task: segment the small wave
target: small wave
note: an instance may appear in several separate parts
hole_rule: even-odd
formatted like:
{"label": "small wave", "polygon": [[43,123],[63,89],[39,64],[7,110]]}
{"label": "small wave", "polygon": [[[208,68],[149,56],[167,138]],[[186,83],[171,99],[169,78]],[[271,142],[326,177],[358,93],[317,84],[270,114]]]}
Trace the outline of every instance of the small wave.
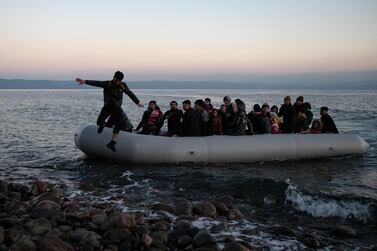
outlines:
{"label": "small wave", "polygon": [[307,195],[298,190],[296,186],[292,184],[288,181],[288,187],[286,191],[286,203],[290,203],[294,208],[300,211],[305,212],[315,217],[329,217],[336,216],[344,218],[354,218],[366,222],[371,216],[369,210],[369,204],[358,201],[352,200],[339,200],[328,198],[321,198],[318,196]]}

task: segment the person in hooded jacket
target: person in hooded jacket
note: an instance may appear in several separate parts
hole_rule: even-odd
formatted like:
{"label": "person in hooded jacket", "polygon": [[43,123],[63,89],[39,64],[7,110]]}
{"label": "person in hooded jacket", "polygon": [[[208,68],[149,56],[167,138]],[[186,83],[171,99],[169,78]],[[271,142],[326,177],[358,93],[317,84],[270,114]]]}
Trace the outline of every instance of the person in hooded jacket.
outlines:
{"label": "person in hooded jacket", "polygon": [[235,103],[237,106],[237,111],[234,118],[233,129],[231,135],[245,135],[246,133],[247,126],[249,121],[246,113],[246,109],[245,105],[243,101],[239,99],[237,99],[236,98]]}

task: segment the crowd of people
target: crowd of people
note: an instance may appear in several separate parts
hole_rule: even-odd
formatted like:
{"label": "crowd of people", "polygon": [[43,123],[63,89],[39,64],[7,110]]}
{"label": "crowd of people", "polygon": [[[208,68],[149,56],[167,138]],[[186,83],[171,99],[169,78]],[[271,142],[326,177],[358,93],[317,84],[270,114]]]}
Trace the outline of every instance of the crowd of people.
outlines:
{"label": "crowd of people", "polygon": [[[177,101],[170,101],[170,109],[163,114],[155,101],[150,101],[147,109],[144,113],[141,121],[135,130],[141,134],[148,134],[168,136],[198,136],[221,135],[241,135],[264,134],[295,133],[338,133],[335,123],[329,114],[327,107],[320,107],[321,119],[313,119],[313,115],[310,103],[304,101],[303,95],[296,98],[296,102],[292,105],[290,96],[286,96],[283,103],[279,109],[276,105],[271,107],[266,103],[261,106],[259,104],[255,104],[252,111],[247,114],[245,104],[242,100],[236,99],[233,103],[229,96],[223,98],[223,104],[217,109],[212,106],[210,98],[196,100],[193,107],[190,100],[186,100],[182,102],[182,107],[183,111],[179,109]],[[167,123],[167,132],[160,132],[165,120]]]}
{"label": "crowd of people", "polygon": [[[275,105],[271,107],[266,103],[261,106],[259,104],[255,104],[252,111],[247,114],[245,103],[240,99],[235,99],[233,103],[229,96],[223,97],[223,104],[217,109],[214,108],[210,98],[196,100],[193,107],[190,100],[186,100],[182,102],[182,110],[178,108],[178,101],[170,101],[170,109],[164,113],[161,111],[156,101],[149,101],[148,108],[143,114],[142,119],[136,128],[136,131],[141,134],[171,136],[180,136],[184,137],[193,136],[226,135],[278,134],[281,133],[339,133],[333,120],[329,114],[327,107],[320,107],[321,119],[313,119],[313,115],[310,103],[304,101],[303,95],[296,98],[296,102],[292,105],[290,96],[286,96],[280,109]],[[116,71],[112,80],[106,81],[85,80],[77,77],[76,80],[80,85],[86,84],[98,87],[103,88],[104,101],[104,105],[97,120],[98,127],[97,132],[102,133],[104,127],[114,128],[111,140],[106,146],[113,151],[116,151],[115,145],[120,130],[132,132],[133,128],[126,114],[121,107],[123,100],[123,94],[128,95],[135,104],[141,108],[145,107],[123,81],[124,75],[121,71]],[[168,132],[160,132],[165,120],[167,123]]]}

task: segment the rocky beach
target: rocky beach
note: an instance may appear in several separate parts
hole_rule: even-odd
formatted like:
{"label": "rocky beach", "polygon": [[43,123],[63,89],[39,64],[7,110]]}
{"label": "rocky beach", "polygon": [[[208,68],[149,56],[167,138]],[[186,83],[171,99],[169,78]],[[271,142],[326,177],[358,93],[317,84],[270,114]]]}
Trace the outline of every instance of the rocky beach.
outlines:
{"label": "rocky beach", "polygon": [[[225,194],[221,196],[201,201],[192,201],[188,198],[181,197],[173,202],[159,202],[148,205],[132,205],[127,200],[127,194],[123,194],[123,199],[114,193],[114,198],[107,198],[107,202],[94,202],[87,198],[94,196],[101,196],[101,189],[96,187],[91,181],[80,182],[81,195],[66,195],[64,185],[47,183],[42,181],[34,181],[29,184],[11,183],[0,180],[0,250],[27,251],[37,250],[50,251],[77,250],[155,250],[195,250],[199,251],[222,250],[226,251],[249,250],[314,250],[319,249],[330,250],[354,250],[363,242],[363,250],[373,250],[377,248],[373,239],[369,239],[377,233],[375,219],[367,224],[353,219],[345,219],[340,217],[314,218],[307,215],[297,214],[287,206],[270,210],[266,208],[255,206],[250,210],[236,198]],[[128,205],[126,210],[117,203],[121,198]],[[250,204],[258,205],[257,200]],[[132,210],[134,206],[139,210]],[[265,245],[270,241],[270,246]]]}

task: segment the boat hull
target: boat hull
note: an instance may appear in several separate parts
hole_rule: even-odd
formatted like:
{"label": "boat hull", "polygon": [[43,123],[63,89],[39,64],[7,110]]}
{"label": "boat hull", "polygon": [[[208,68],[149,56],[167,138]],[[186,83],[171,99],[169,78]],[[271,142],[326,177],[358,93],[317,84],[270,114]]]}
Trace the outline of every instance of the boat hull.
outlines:
{"label": "boat hull", "polygon": [[218,136],[196,137],[166,137],[135,134],[121,131],[116,146],[117,151],[113,152],[105,146],[111,138],[112,130],[106,127],[101,134],[97,134],[97,125],[87,125],[80,128],[74,137],[76,146],[82,151],[88,155],[103,158],[110,159],[121,162],[134,163],[180,163],[184,162],[211,163],[254,162],[280,160],[294,160],[341,156],[344,155],[356,155],[365,153],[369,146],[361,137],[355,135],[343,134],[281,134],[275,135],[269,134],[241,136]]}

